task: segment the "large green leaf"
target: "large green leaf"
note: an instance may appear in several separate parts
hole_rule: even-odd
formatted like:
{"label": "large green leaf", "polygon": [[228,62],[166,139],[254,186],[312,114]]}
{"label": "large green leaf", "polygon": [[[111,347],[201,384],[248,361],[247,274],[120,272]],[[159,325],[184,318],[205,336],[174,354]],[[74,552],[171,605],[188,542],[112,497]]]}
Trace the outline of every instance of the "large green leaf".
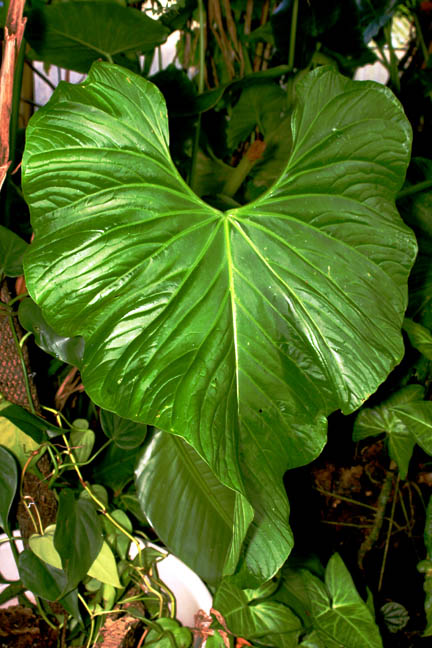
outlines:
{"label": "large green leaf", "polygon": [[26,37],[33,49],[34,58],[43,60],[48,63],[86,73],[94,61],[103,57],[109,60],[125,52],[140,52],[149,50],[164,42],[169,32],[160,22],[151,19],[142,12],[121,6],[115,2],[77,2],[72,1],[57,3],[33,10],[30,14],[26,33]]}
{"label": "large green leaf", "polygon": [[292,120],[293,149],[284,173],[270,191],[248,206],[221,212],[205,204],[183,183],[169,156],[166,112],[163,99],[154,86],[128,71],[105,63],[96,63],[82,86],[61,85],[47,106],[36,113],[29,126],[24,161],[24,190],[31,209],[35,240],[25,260],[27,287],[50,325],[63,336],[83,335],[86,345],[81,370],[86,389],[96,403],[118,414],[185,437],[225,485],[239,491],[235,519],[244,532],[251,517],[248,501],[254,506],[255,517],[249,533],[245,564],[258,580],[270,578],[285,560],[292,546],[288,505],[282,481],[285,470],[311,461],[322,450],[326,435],[326,415],[336,409],[351,413],[371,394],[403,355],[400,327],[406,303],[406,279],[417,249],[413,235],[400,221],[393,200],[403,180],[410,149],[410,128],[397,101],[387,89],[376,84],[352,82],[329,69],[317,69],[298,85],[298,104]]}
{"label": "large green leaf", "polygon": [[[138,497],[144,514],[166,546],[183,560],[207,582],[216,583],[221,579],[226,556],[232,540],[232,531],[234,516],[235,493],[221,484],[216,478],[208,466],[199,456],[191,446],[178,437],[160,431],[156,431],[138,459],[135,471],[135,478]],[[196,538],[200,538],[200,552],[196,551]]]}

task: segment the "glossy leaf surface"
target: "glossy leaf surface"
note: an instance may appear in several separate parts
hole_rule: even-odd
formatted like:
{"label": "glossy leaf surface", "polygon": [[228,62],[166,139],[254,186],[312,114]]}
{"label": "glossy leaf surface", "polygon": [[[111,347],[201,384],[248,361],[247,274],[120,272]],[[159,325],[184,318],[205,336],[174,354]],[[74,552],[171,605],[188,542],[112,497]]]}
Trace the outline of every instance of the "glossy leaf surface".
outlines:
{"label": "glossy leaf surface", "polygon": [[15,459],[13,456],[7,449],[0,445],[0,524],[3,529],[9,528],[8,525],[8,516],[16,491],[18,483],[18,473]]}
{"label": "glossy leaf surface", "polygon": [[406,303],[406,279],[416,251],[415,239],[398,217],[393,199],[402,182],[410,149],[410,129],[398,103],[387,89],[374,83],[354,83],[326,68],[315,70],[298,85],[298,104],[292,119],[293,149],[284,173],[272,189],[252,204],[222,213],[204,203],[184,184],[169,158],[166,111],[162,97],[152,85],[124,69],[98,62],[82,86],[61,85],[49,103],[32,118],[24,160],[24,191],[31,208],[36,239],[25,261],[27,286],[49,322],[62,336],[82,335],[87,343],[81,370],[86,389],[96,403],[119,414],[185,437],[224,484],[243,494],[235,518],[245,531],[251,516],[245,501],[251,502],[256,512],[245,558],[247,569],[263,581],[276,572],[290,551],[292,539],[288,521],[289,509],[282,483],[284,470],[310,462],[325,445],[326,415],[336,409],[353,412],[378,385],[403,354],[400,326]]}
{"label": "glossy leaf surface", "polygon": [[71,1],[45,6],[41,9],[35,9],[30,13],[26,36],[34,51],[34,57],[51,64],[86,73],[94,61],[102,57],[109,59],[125,52],[142,52],[153,48],[165,41],[169,32],[160,22],[151,19],[142,12],[121,6],[115,2],[75,2]]}
{"label": "glossy leaf surface", "polygon": [[[191,446],[178,437],[156,430],[151,439],[139,456],[135,472],[135,479],[138,497],[144,514],[164,544],[184,561],[207,582],[216,583],[221,579],[225,561],[232,539],[232,531],[234,516],[235,492],[222,485],[216,478],[208,466],[199,456]],[[200,552],[196,551],[196,538],[199,538]]]}

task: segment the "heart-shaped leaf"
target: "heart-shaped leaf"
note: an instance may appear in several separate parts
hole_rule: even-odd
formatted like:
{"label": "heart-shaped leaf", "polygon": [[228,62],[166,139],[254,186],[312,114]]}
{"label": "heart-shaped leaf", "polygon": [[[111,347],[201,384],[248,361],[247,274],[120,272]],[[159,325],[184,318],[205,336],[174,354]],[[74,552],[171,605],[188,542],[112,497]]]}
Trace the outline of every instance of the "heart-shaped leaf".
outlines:
{"label": "heart-shaped leaf", "polygon": [[[160,431],[156,431],[138,458],[135,474],[137,493],[144,514],[162,541],[172,552],[183,560],[207,582],[216,583],[221,580],[226,556],[232,540],[232,531],[234,516],[235,493],[221,484],[195,450],[180,438]],[[196,537],[200,537],[200,552],[196,551]]]}
{"label": "heart-shaped leaf", "polygon": [[82,624],[82,619],[79,611],[77,589],[62,597],[62,594],[67,587],[67,578],[64,572],[60,569],[47,564],[29,549],[25,549],[19,556],[19,561],[18,563],[20,578],[24,586],[37,596],[50,601],[59,601],[68,612]]}
{"label": "heart-shaped leaf", "polygon": [[311,461],[321,451],[326,439],[326,415],[338,408],[347,413],[356,409],[377,387],[403,355],[400,324],[406,304],[406,280],[416,252],[414,236],[400,221],[393,200],[402,183],[410,150],[410,127],[397,101],[387,89],[377,84],[353,82],[326,68],[316,69],[297,86],[298,103],[292,119],[293,149],[284,173],[271,189],[250,205],[222,212],[204,203],[183,183],[169,156],[166,106],[156,87],[128,71],[105,63],[95,63],[83,85],[61,85],[47,106],[36,113],[29,125],[24,163],[24,191],[31,208],[36,240],[25,260],[27,286],[50,324],[63,336],[83,335],[86,343],[81,372],[86,389],[96,404],[124,416],[185,437],[225,485],[240,492],[234,527],[244,533],[251,518],[248,500],[256,512],[249,534],[245,565],[258,581],[270,578],[285,560],[292,546],[288,505],[282,481],[285,470]]}
{"label": "heart-shaped leaf", "polygon": [[334,554],[330,559],[327,565],[325,575],[325,585],[308,571],[302,570],[303,579],[309,596],[312,621],[319,636],[327,648],[363,648],[367,646],[371,648],[382,648],[382,641],[379,631],[367,606],[358,593],[349,572],[338,554]]}
{"label": "heart-shaped leaf", "polygon": [[245,591],[228,581],[222,582],[216,593],[213,605],[223,617],[230,631],[234,634],[249,639],[256,639],[260,643],[278,648],[293,648],[298,645],[298,638],[302,630],[302,624],[299,618],[287,607],[283,604],[272,600],[255,600],[252,590]]}
{"label": "heart-shaped leaf", "polygon": [[145,438],[147,433],[147,426],[118,416],[111,412],[105,410],[101,410],[100,415],[100,419],[102,428],[107,437],[113,440],[118,447],[126,450],[130,450],[136,448],[141,445]]}
{"label": "heart-shaped leaf", "polygon": [[362,409],[356,419],[353,431],[353,440],[357,441],[361,439],[386,433],[390,457],[397,463],[402,479],[406,478],[410,461],[415,444],[420,445],[425,452],[432,455],[432,402],[423,400],[424,388],[419,385],[410,385],[394,393],[394,394],[381,404],[375,407]]}
{"label": "heart-shaped leaf", "polygon": [[[34,534],[29,538],[29,544],[32,551],[36,556],[52,567],[56,568],[59,572],[64,573],[63,591],[67,590],[68,586],[68,579],[66,573],[62,571],[62,563],[60,555],[54,545],[54,538],[56,530],[55,525],[49,525],[44,531],[44,535]],[[113,553],[107,543],[104,541],[96,558],[90,567],[87,573],[89,576],[97,579],[102,582],[118,588],[122,588],[119,578],[115,558]]]}

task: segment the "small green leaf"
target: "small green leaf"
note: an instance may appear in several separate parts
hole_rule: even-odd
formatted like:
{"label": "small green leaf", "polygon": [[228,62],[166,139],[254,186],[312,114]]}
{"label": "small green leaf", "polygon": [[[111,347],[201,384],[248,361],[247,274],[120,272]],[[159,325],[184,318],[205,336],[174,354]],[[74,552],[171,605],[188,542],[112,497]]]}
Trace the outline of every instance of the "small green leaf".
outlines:
{"label": "small green leaf", "polygon": [[[64,585],[68,589],[67,575],[61,570],[62,564],[60,556],[54,545],[55,525],[50,525],[44,530],[44,535],[34,534],[29,539],[29,544],[34,554],[49,565],[56,568],[64,573]],[[118,575],[115,558],[107,543],[104,541],[98,554],[87,573],[90,577],[95,578],[101,582],[113,585],[115,587],[122,588]]]}
{"label": "small green leaf", "polygon": [[63,568],[67,575],[69,588],[73,590],[89,571],[100,552],[103,541],[100,522],[94,507],[89,501],[81,498],[75,499],[74,493],[67,489],[62,489],[59,494],[59,505],[54,537],[54,545],[60,556]]}
{"label": "small green leaf", "polygon": [[402,479],[406,478],[411,457],[416,441],[427,452],[432,453],[432,443],[429,439],[432,426],[432,405],[423,401],[424,389],[421,385],[410,385],[396,392],[388,399],[378,406],[371,408],[363,408],[358,415],[354,423],[353,436],[354,441],[381,434],[386,434],[390,457],[397,463]]}
{"label": "small green leaf", "polygon": [[28,247],[27,243],[12,231],[1,225],[0,226],[0,276],[5,275],[9,277],[17,277],[23,273],[23,269],[22,264],[23,256]]}
{"label": "small green leaf", "polygon": [[101,410],[100,415],[101,425],[103,430],[107,437],[113,440],[116,445],[120,448],[127,450],[133,449],[139,447],[145,439],[147,432],[147,426],[143,424],[123,418],[113,413],[106,410]]}
{"label": "small green leaf", "polygon": [[406,608],[401,604],[394,601],[390,601],[382,606],[380,610],[387,628],[391,633],[395,633],[404,628],[408,624],[410,617]]}
{"label": "small green leaf", "polygon": [[191,646],[192,638],[192,632],[187,628],[181,627],[178,622],[174,619],[164,617],[157,619],[154,626],[152,626],[146,638],[146,645],[153,645],[158,648],[173,648],[172,638],[174,640],[176,648],[188,648]]}
{"label": "small green leaf", "polygon": [[26,29],[26,37],[34,51],[34,58],[65,68],[87,73],[93,61],[102,58],[110,59],[126,52],[140,53],[152,49],[165,41],[169,32],[160,22],[151,19],[144,13],[133,8],[122,7],[114,2],[83,2],[60,2],[31,11]]}
{"label": "small green leaf", "polygon": [[90,456],[96,439],[94,431],[90,429],[76,429],[72,428],[70,435],[70,444],[73,450],[74,455],[78,463],[85,463]]}
{"label": "small green leaf", "polygon": [[7,449],[0,445],[0,524],[5,530],[9,528],[8,521],[9,512],[14,499],[18,483],[18,472],[15,458],[13,456]]}
{"label": "small green leaf", "polygon": [[134,470],[137,460],[137,453],[136,449],[126,450],[120,448],[114,444],[110,444],[110,446],[103,452],[102,457],[95,467],[93,473],[94,480],[112,489],[115,494],[119,494],[134,477]]}
{"label": "small green leaf", "polygon": [[121,588],[123,587],[119,580],[119,577],[116,562],[114,555],[108,544],[104,540],[100,551],[96,559],[89,570],[88,575],[116,588]]}
{"label": "small green leaf", "polygon": [[33,333],[36,343],[41,349],[66,363],[76,366],[80,365],[84,351],[84,339],[81,337],[74,337],[70,338],[59,335],[46,322],[40,309],[30,297],[22,300],[19,306],[18,313],[19,320],[24,329]]}

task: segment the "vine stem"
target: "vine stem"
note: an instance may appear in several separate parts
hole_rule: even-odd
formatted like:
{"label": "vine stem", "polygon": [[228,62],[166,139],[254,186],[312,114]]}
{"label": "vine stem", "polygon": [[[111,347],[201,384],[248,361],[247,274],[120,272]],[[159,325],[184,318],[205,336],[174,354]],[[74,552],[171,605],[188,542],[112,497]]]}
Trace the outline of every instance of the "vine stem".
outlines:
{"label": "vine stem", "polygon": [[291,71],[294,67],[295,50],[296,42],[296,37],[298,16],[299,0],[294,0],[292,12],[290,32],[289,54],[288,57],[288,66]]}
{"label": "vine stem", "polygon": [[398,200],[406,197],[423,191],[432,187],[432,178],[431,180],[427,180],[420,182],[400,191],[397,195],[396,199]]}
{"label": "vine stem", "polygon": [[[383,523],[386,509],[391,492],[393,483],[394,473],[397,467],[395,462],[392,460],[386,474],[378,499],[378,505],[371,530],[362,543],[359,549],[357,559],[358,565],[360,569],[363,569],[363,562],[366,555],[372,548],[378,539]],[[390,528],[391,530],[393,516],[390,519]]]}
{"label": "vine stem", "polygon": [[139,561],[141,564],[141,546],[138,540],[125,529],[110,515],[105,506],[94,494],[83,478],[81,471],[65,435],[63,433],[62,437],[67,449],[67,453],[78,476],[80,483],[91,498],[97,505],[104,516],[121,532],[133,543],[134,543],[137,549],[139,557]]}
{"label": "vine stem", "polygon": [[391,532],[393,524],[393,521],[398,492],[400,479],[400,475],[398,473],[396,482],[390,518],[390,522],[388,528],[385,546],[383,558],[381,567],[379,581],[377,591],[381,591],[385,568],[388,552]]}

